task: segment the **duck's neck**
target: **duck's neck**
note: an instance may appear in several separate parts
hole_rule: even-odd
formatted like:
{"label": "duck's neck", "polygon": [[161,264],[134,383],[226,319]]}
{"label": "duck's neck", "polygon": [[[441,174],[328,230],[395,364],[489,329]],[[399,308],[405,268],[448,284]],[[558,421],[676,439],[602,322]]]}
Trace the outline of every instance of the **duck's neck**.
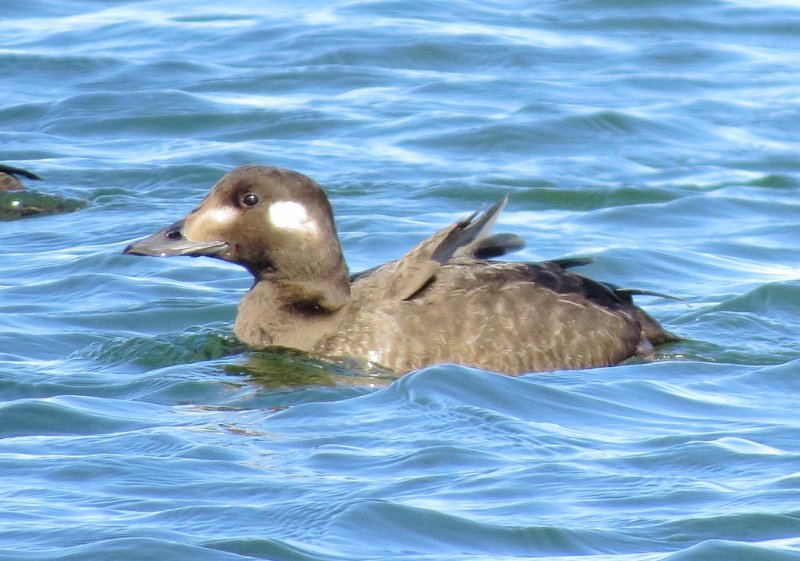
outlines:
{"label": "duck's neck", "polygon": [[240,340],[249,345],[258,347],[283,346],[311,352],[326,338],[337,331],[340,323],[348,308],[350,289],[349,276],[345,267],[328,278],[305,280],[285,280],[276,275],[262,275],[240,302],[235,325],[235,333]]}

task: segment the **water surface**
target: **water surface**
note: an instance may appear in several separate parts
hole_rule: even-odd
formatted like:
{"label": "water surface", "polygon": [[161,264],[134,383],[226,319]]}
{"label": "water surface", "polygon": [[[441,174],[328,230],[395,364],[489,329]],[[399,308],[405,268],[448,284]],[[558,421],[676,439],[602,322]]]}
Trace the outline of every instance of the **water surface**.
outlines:
{"label": "water surface", "polygon": [[[402,3],[391,1],[286,2],[9,0],[0,37],[0,162],[25,167],[44,178],[29,189],[90,203],[76,212],[0,223],[0,559],[17,560],[497,560],[525,558],[617,561],[800,560],[800,376],[800,219],[800,95],[800,6],[791,1],[663,1],[593,0]],[[656,362],[634,360],[620,367],[509,377],[453,365],[435,366],[400,378],[359,376],[345,368],[302,357],[249,352],[231,335],[236,304],[251,282],[244,270],[207,259],[137,259],[120,255],[126,244],[186,214],[228,169],[250,162],[303,171],[325,186],[332,200],[348,261],[354,272],[400,256],[423,236],[509,193],[512,200],[497,226],[528,241],[520,260],[586,255],[596,261],[583,272],[617,284],[673,294],[689,304],[641,297],[639,303],[685,340],[660,350]]]}

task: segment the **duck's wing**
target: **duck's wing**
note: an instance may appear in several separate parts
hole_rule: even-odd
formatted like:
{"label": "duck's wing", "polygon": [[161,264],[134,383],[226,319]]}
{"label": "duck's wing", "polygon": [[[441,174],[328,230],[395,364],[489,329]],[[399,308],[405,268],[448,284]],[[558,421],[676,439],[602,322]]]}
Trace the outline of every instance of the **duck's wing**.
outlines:
{"label": "duck's wing", "polygon": [[[525,248],[525,242],[520,236],[508,233],[501,233],[487,236],[476,240],[471,244],[460,248],[453,256],[453,260],[485,260],[498,258]],[[367,277],[388,264],[384,264],[352,274],[349,279],[351,283]],[[564,259],[564,268],[588,264],[592,259]],[[563,260],[555,260],[559,262]]]}
{"label": "duck's wing", "polygon": [[640,326],[643,340],[655,345],[680,340],[677,336],[664,329],[658,322],[633,303],[633,296],[642,295],[659,297],[679,301],[685,300],[659,292],[638,289],[622,288],[610,282],[600,281],[566,270],[573,267],[590,264],[592,260],[588,258],[565,258],[534,264],[524,264],[527,280],[557,293],[565,295],[573,294],[600,307],[613,311],[623,309],[635,316]]}
{"label": "duck's wing", "polygon": [[440,265],[446,263],[461,250],[466,250],[476,242],[486,237],[508,201],[508,195],[505,195],[493,206],[478,216],[476,212],[435,234],[419,244],[406,255],[403,260],[413,256],[420,259],[427,258],[434,261]]}
{"label": "duck's wing", "polygon": [[411,297],[432,280],[437,270],[444,264],[455,258],[465,258],[480,259],[504,254],[525,244],[517,236],[509,235],[488,236],[488,233],[508,200],[507,195],[480,215],[476,212],[441,230],[417,245],[402,258],[353,276],[350,280],[362,283],[363,289],[379,294],[383,299],[404,300]]}

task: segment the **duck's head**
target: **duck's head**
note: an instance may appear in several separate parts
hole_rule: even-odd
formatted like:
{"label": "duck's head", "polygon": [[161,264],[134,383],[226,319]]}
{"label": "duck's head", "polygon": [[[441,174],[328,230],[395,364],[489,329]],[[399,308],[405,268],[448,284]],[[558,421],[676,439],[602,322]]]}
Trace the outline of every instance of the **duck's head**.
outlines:
{"label": "duck's head", "polygon": [[330,204],[322,188],[311,179],[297,172],[272,167],[251,165],[235,169],[222,178],[199,205],[181,220],[147,237],[131,244],[123,252],[127,254],[155,256],[210,256],[243,265],[258,280],[276,280],[282,282],[314,282],[327,279],[339,279],[347,274]]}

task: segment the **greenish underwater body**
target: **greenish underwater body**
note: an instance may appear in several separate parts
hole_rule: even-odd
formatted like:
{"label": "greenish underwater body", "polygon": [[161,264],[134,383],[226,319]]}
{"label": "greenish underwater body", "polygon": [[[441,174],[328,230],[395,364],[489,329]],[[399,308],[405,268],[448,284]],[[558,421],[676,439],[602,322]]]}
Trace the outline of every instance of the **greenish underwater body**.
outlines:
{"label": "greenish underwater body", "polygon": [[[786,0],[614,0],[397,2],[386,0],[316,2],[177,0],[105,1],[6,0],[0,37],[0,162],[41,176],[26,192],[78,202],[66,212],[0,222],[0,560],[405,560],[800,561],[800,320],[800,4]],[[252,281],[244,270],[211,259],[136,259],[120,254],[127,244],[185,215],[226,171],[251,162],[301,170],[327,188],[352,272],[396,258],[438,228],[510,194],[496,231],[518,233],[528,244],[516,257],[532,261],[569,256],[595,259],[580,272],[621,286],[668,293],[687,302],[637,296],[637,301],[683,341],[659,349],[655,362],[634,359],[618,367],[509,377],[454,365],[437,365],[402,377],[367,375],[296,353],[265,353],[246,350],[231,334],[237,303]]]}

